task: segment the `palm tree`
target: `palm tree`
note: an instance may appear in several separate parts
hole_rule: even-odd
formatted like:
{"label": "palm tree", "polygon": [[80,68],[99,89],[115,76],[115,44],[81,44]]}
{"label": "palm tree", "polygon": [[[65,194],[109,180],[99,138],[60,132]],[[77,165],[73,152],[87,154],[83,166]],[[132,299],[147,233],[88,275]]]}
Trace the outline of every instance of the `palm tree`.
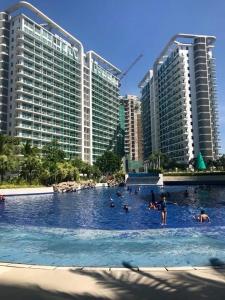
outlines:
{"label": "palm tree", "polygon": [[168,158],[166,154],[165,154],[160,151],[159,150],[156,154],[158,163],[158,166],[159,170],[162,166],[162,169],[167,161],[168,163]]}
{"label": "palm tree", "polygon": [[153,169],[159,169],[164,166],[164,165],[168,160],[167,156],[163,153],[160,151],[155,152],[151,153],[150,157],[149,155],[149,159],[150,167]]}
{"label": "palm tree", "polygon": [[21,171],[20,173],[21,177],[31,184],[33,179],[38,179],[39,176],[41,172],[42,168],[41,160],[40,160],[39,156],[32,155],[28,155],[23,161],[21,165]]}
{"label": "palm tree", "polygon": [[19,140],[16,138],[3,135],[0,135],[0,177],[1,183],[4,179],[4,177],[7,172],[13,171],[16,167],[18,163],[17,155],[19,154]]}
{"label": "palm tree", "polygon": [[155,153],[151,153],[150,157],[149,155],[149,160],[150,168],[152,169],[156,169],[156,161],[157,159]]}
{"label": "palm tree", "polygon": [[30,141],[26,141],[26,143],[22,145],[21,153],[26,157],[32,155],[36,155],[40,153],[38,152],[40,152],[38,148],[36,147],[31,146],[31,145]]}

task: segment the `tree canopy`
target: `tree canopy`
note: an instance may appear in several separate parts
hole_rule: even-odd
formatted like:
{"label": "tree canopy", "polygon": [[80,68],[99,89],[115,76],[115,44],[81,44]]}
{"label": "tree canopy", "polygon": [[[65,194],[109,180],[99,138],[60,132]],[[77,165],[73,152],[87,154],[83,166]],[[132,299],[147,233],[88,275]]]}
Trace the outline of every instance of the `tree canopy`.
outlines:
{"label": "tree canopy", "polygon": [[56,164],[58,162],[60,162],[64,160],[65,156],[65,152],[62,150],[61,149],[59,144],[57,140],[55,139],[53,139],[53,140],[45,145],[42,150],[43,156],[44,157],[46,161]]}
{"label": "tree canopy", "polygon": [[112,174],[120,170],[121,169],[122,161],[120,157],[114,153],[110,151],[106,151],[102,156],[98,157],[95,164],[103,174],[107,175],[108,174]]}

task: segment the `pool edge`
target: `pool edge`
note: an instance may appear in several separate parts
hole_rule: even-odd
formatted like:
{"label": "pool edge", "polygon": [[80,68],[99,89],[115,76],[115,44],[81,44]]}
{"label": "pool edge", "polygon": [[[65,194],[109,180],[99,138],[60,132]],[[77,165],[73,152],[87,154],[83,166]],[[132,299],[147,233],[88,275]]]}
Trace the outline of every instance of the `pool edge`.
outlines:
{"label": "pool edge", "polygon": [[117,267],[111,266],[105,267],[77,266],[60,266],[42,265],[30,264],[16,263],[4,262],[0,262],[0,267],[7,267],[36,269],[51,270],[71,270],[100,271],[126,271],[132,270],[139,271],[154,271],[152,272],[159,271],[164,271],[168,272],[173,271],[183,271],[204,270],[221,269],[225,269],[225,264],[223,265],[219,265],[211,266],[213,265],[203,266],[175,266],[153,267],[140,267],[136,266],[132,267]]}

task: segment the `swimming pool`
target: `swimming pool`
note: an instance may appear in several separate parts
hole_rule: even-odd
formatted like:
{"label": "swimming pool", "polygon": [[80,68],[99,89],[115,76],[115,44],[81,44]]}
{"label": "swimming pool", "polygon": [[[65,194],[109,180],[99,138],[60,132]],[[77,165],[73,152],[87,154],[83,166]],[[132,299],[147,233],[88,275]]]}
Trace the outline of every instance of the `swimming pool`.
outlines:
{"label": "swimming pool", "polygon": [[[171,195],[168,200],[176,201],[179,205],[168,205],[168,215],[167,226],[160,226],[160,212],[147,209],[151,188],[143,186],[137,195],[129,192],[124,188],[119,188],[124,197],[122,198],[116,196],[117,188],[100,188],[64,194],[8,197],[4,204],[0,204],[0,261],[34,264],[69,266],[122,266],[124,262],[137,266],[196,266],[209,265],[210,259],[215,258],[225,262],[225,187],[207,187],[185,186],[169,186],[164,189]],[[200,224],[193,219],[193,215],[197,214],[201,208],[205,208],[211,219],[211,223]],[[129,206],[129,213],[125,212],[122,207],[127,202]],[[109,198],[114,198],[115,207],[111,209]],[[157,187],[153,190],[157,196],[163,190]],[[184,197],[184,190],[188,189],[189,197]]]}

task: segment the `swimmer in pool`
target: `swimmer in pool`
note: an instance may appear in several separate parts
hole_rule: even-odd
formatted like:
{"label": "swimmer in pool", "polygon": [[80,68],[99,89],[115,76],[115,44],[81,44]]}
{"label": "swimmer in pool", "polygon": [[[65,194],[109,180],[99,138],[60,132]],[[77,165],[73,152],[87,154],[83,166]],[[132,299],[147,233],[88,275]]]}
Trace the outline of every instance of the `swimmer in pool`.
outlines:
{"label": "swimmer in pool", "polygon": [[148,206],[149,209],[158,209],[157,202],[150,202]]}
{"label": "swimmer in pool", "polygon": [[186,197],[190,196],[189,195],[188,190],[185,190],[184,195]]}
{"label": "swimmer in pool", "polygon": [[151,209],[157,209],[157,202],[155,200],[155,195],[153,190],[151,190],[151,201],[149,201],[148,208]]}
{"label": "swimmer in pool", "polygon": [[124,204],[123,208],[126,212],[127,214],[129,210],[129,209],[127,204]]}
{"label": "swimmer in pool", "polygon": [[201,210],[200,214],[194,218],[201,223],[206,222],[210,222],[210,218],[209,217],[205,212],[205,210]]}

